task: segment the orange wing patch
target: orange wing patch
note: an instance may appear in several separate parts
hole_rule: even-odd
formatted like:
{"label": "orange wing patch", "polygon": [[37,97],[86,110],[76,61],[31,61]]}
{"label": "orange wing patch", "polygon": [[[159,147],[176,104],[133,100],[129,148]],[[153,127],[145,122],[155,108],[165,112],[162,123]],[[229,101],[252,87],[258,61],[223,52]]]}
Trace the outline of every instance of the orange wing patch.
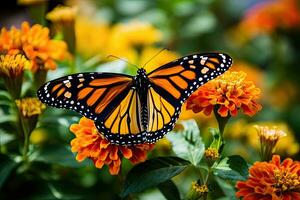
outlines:
{"label": "orange wing patch", "polygon": [[182,89],[186,89],[188,87],[188,83],[183,79],[179,76],[173,76],[169,78]]}
{"label": "orange wing patch", "polygon": [[88,87],[86,88],[85,88],[79,91],[78,95],[77,96],[78,100],[85,98],[93,89],[94,88]]}
{"label": "orange wing patch", "polygon": [[92,86],[105,86],[116,83],[128,82],[132,80],[131,78],[127,77],[111,77],[113,78],[108,78],[98,79],[92,80],[89,85]]}
{"label": "orange wing patch", "polygon": [[95,103],[102,95],[106,89],[104,88],[100,88],[102,89],[96,89],[93,93],[89,98],[87,101],[87,105],[91,106],[95,104]]}
{"label": "orange wing patch", "polygon": [[196,76],[195,72],[194,72],[190,70],[187,70],[183,72],[182,71],[181,75],[190,80],[192,80],[196,78]]}
{"label": "orange wing patch", "polygon": [[52,93],[56,91],[62,84],[62,83],[55,85],[52,89]]}
{"label": "orange wing patch", "polygon": [[209,58],[209,61],[211,61],[215,63],[220,64],[219,60],[216,58]]}
{"label": "orange wing patch", "polygon": [[180,65],[176,66],[160,70],[156,72],[151,73],[149,76],[151,79],[151,77],[160,76],[170,75],[182,72],[184,69],[184,67]]}
{"label": "orange wing patch", "polygon": [[167,91],[173,96],[177,99],[179,99],[181,95],[180,91],[179,91],[174,87],[175,86],[171,84],[169,80],[162,78],[155,78],[151,79],[153,80],[155,84],[161,87]]}
{"label": "orange wing patch", "polygon": [[110,90],[105,94],[105,98],[104,99],[100,101],[100,103],[96,106],[95,111],[97,114],[101,113],[103,110],[116,96],[118,94],[122,91],[128,86],[129,82],[128,83],[120,85],[115,86],[110,88]]}
{"label": "orange wing patch", "polygon": [[206,62],[206,66],[212,69],[216,69],[215,64],[214,64],[210,62]]}

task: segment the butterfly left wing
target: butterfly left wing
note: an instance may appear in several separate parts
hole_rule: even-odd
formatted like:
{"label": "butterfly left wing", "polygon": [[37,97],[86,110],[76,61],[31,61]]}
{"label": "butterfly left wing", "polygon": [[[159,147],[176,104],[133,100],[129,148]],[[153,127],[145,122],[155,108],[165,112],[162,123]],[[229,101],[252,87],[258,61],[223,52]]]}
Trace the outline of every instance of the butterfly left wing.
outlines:
{"label": "butterfly left wing", "polygon": [[164,136],[163,135],[172,130],[179,116],[182,105],[191,94],[202,85],[222,74],[231,66],[232,62],[231,57],[225,54],[217,53],[208,53],[204,54],[196,54],[184,57],[166,64],[151,72],[148,75],[151,85],[148,90],[148,116],[147,141],[152,143]]}

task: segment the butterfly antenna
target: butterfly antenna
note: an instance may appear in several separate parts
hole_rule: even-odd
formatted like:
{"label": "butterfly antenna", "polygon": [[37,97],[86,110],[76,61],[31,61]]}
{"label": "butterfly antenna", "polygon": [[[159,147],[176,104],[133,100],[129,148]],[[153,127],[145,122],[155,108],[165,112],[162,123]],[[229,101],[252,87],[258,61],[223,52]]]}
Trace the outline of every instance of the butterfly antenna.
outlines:
{"label": "butterfly antenna", "polygon": [[166,50],[170,50],[168,48],[164,48],[162,49],[154,55],[144,64],[142,68],[143,68],[151,61],[157,56],[161,53]]}
{"label": "butterfly antenna", "polygon": [[106,59],[111,58],[119,59],[120,60],[126,63],[131,66],[133,66],[138,69],[140,68],[136,65],[129,62],[128,61],[128,60],[118,57],[114,55],[108,55],[106,58]]}

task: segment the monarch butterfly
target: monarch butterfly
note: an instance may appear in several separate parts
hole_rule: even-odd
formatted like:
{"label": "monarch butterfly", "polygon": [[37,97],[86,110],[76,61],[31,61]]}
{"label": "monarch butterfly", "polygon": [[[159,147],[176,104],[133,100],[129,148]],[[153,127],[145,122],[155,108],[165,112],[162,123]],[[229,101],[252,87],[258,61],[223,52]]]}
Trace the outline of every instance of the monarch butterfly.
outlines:
{"label": "monarch butterfly", "polygon": [[114,73],[96,73],[98,72],[73,74],[46,83],[38,90],[37,95],[42,102],[54,107],[73,110],[95,121],[96,126],[99,132],[103,134],[112,144],[123,145],[133,145],[143,143],[154,143],[161,138],[168,132],[172,130],[179,116],[182,105],[187,98],[198,88],[205,83],[215,78],[225,72],[232,65],[232,60],[230,56],[220,53],[206,53],[186,56],[166,64],[158,68],[147,74],[144,68],[138,69],[136,76]]}

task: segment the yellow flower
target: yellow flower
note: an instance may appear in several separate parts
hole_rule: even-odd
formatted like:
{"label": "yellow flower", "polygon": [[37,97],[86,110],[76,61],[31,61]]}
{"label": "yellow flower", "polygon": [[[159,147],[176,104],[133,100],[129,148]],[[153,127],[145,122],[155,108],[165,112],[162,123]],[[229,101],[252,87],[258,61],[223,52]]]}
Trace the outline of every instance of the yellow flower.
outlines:
{"label": "yellow flower", "polygon": [[160,31],[159,31],[150,24],[146,22],[134,21],[131,22],[122,24],[117,24],[113,27],[112,32],[111,39],[112,44],[117,45],[125,45],[126,47],[141,46],[149,45],[153,44],[157,42],[161,39],[161,35]]}
{"label": "yellow flower", "polygon": [[[103,55],[105,51],[105,48],[107,48],[110,32],[109,26],[105,23],[101,21],[95,19],[91,19],[86,17],[79,16],[76,20],[75,24],[76,40],[76,47],[78,52],[82,55],[86,57],[89,57],[97,55]],[[118,56],[117,53],[116,56]]]}
{"label": "yellow flower", "polygon": [[286,133],[276,127],[270,128],[266,126],[255,126],[258,132],[258,134],[260,142],[260,155],[262,160],[265,161],[270,160],[274,150],[275,146],[280,138],[286,136]]}
{"label": "yellow flower", "polygon": [[39,98],[32,97],[28,97],[30,98],[25,98],[17,100],[15,100],[16,103],[19,110],[23,117],[27,118],[34,117],[42,113],[42,111],[46,108],[45,104],[41,103],[38,99]]}
{"label": "yellow flower", "polygon": [[207,185],[201,185],[194,181],[193,183],[192,181],[192,188],[197,192],[201,194],[203,194],[208,192],[208,188]]}
{"label": "yellow flower", "polygon": [[147,157],[147,152],[151,150],[154,146],[154,144],[141,144],[133,146],[124,146],[116,145],[112,144],[101,135],[98,131],[94,123],[94,121],[84,117],[82,117],[78,124],[72,124],[70,128],[71,132],[75,134],[76,138],[71,141],[71,148],[73,152],[77,152],[76,160],[81,161],[87,158],[92,159],[96,167],[101,169],[104,165],[108,165],[110,174],[115,175],[119,173],[121,165],[121,159],[124,157],[130,161],[134,164],[145,161]]}
{"label": "yellow flower", "polygon": [[24,69],[28,69],[30,66],[30,62],[26,59],[24,55],[18,54],[16,55],[0,55],[0,76],[5,76],[9,78],[15,78],[23,74]]}
{"label": "yellow flower", "polygon": [[210,81],[198,89],[195,93],[191,95],[187,102],[187,109],[192,109],[195,113],[203,111],[205,115],[210,115],[214,108],[218,108],[217,109],[218,114],[222,117],[232,116],[236,116],[240,108],[243,112],[243,113],[247,115],[252,116],[259,111],[262,107],[257,101],[259,98],[261,93],[260,89],[255,86],[252,81],[246,81],[246,73],[242,72],[232,72],[228,71],[219,77],[215,79]]}
{"label": "yellow flower", "polygon": [[112,27],[108,44],[106,51],[108,55],[114,55],[128,59],[131,63],[136,63],[138,54],[137,50],[149,45],[151,45],[157,42],[161,39],[161,35],[160,31],[153,27],[150,23],[134,21],[124,24],[117,24]]}
{"label": "yellow flower", "polygon": [[46,141],[48,137],[47,138],[47,133],[44,129],[38,128],[37,128],[33,130],[30,136],[30,142],[34,144],[38,144],[42,143]]}
{"label": "yellow flower", "polygon": [[[248,144],[258,150],[260,147],[259,141],[259,137],[257,135],[257,131],[252,123],[248,124],[245,120],[238,120],[234,123],[230,124],[226,132],[225,133],[225,137],[228,139],[235,139],[233,140],[241,139],[244,144]],[[275,152],[279,154],[288,156],[295,155],[299,150],[299,145],[296,140],[294,134],[287,124],[283,122],[259,122],[254,125],[263,126],[276,127],[286,133],[286,136],[281,138],[277,143],[276,145]]]}
{"label": "yellow flower", "polygon": [[208,159],[214,161],[218,159],[219,158],[219,154],[218,149],[209,147],[209,148],[206,149],[204,154],[206,159]]}
{"label": "yellow flower", "polygon": [[55,7],[53,10],[48,13],[47,12],[46,19],[47,19],[53,22],[65,23],[74,21],[76,16],[77,11],[77,7],[71,7],[59,5],[60,6]]}

